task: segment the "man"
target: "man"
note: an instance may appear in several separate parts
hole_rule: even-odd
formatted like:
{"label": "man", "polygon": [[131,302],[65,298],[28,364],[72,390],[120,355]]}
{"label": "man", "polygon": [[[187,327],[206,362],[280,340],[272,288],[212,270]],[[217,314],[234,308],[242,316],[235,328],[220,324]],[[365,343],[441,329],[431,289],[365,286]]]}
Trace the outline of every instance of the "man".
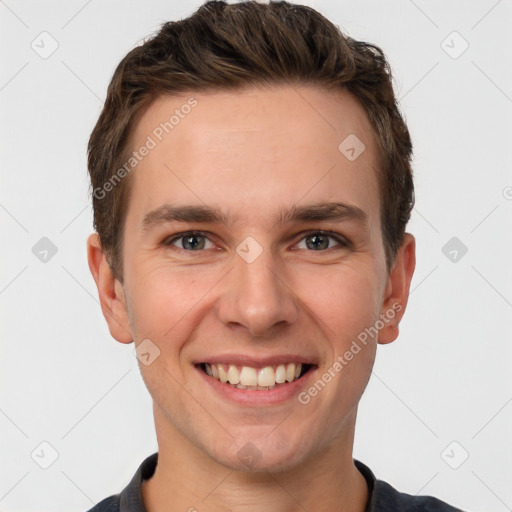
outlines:
{"label": "man", "polygon": [[89,142],[89,158],[96,232],[88,241],[89,264],[111,334],[120,343],[135,343],[142,376],[153,399],[158,452],[145,460],[124,492],[100,502],[93,511],[347,511],[458,510],[434,498],[404,495],[374,477],[369,468],[351,458],[357,407],[371,373],[377,344],[396,340],[415,265],[415,240],[405,229],[414,203],[410,136],[395,101],[387,62],[380,48],[345,37],[335,26],[311,8],[279,2],[269,4],[209,2],[184,21],[166,23],[158,34],[130,52],[119,65],[109,87],[105,106]]}

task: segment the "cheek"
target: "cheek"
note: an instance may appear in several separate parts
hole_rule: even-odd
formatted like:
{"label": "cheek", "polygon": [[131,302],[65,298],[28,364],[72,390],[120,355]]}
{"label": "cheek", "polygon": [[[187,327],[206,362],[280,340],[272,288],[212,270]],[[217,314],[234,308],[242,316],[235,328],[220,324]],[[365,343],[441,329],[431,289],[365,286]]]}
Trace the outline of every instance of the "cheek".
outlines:
{"label": "cheek", "polygon": [[316,323],[322,330],[329,346],[330,356],[325,362],[320,372],[319,378],[322,382],[317,383],[316,388],[310,390],[314,394],[325,386],[328,390],[326,396],[330,395],[328,402],[337,403],[336,409],[340,415],[333,424],[337,425],[345,413],[357,404],[368,382],[374,362],[377,343],[376,333],[371,329],[379,315],[376,273],[369,267],[365,269],[348,263],[335,270],[331,268],[318,269],[314,274],[307,272],[310,279],[302,282],[310,284],[303,287],[301,295],[304,299],[308,309],[316,318]]}
{"label": "cheek", "polygon": [[378,296],[377,276],[371,267],[364,268],[348,263],[336,267],[332,266],[320,267],[316,269],[308,268],[296,276],[296,284],[298,295],[307,307],[307,311],[316,317],[319,325],[324,327],[326,334],[333,344],[336,351],[343,350],[346,345],[367,327],[373,324],[378,316],[380,310]]}
{"label": "cheek", "polygon": [[196,320],[197,312],[203,309],[208,300],[208,292],[214,288],[215,284],[219,279],[218,272],[202,272],[198,270],[172,268],[167,265],[154,266],[145,272],[142,261],[139,267],[140,273],[132,278],[130,282],[130,319],[133,331],[136,335],[136,341],[146,338],[161,340],[183,339]]}

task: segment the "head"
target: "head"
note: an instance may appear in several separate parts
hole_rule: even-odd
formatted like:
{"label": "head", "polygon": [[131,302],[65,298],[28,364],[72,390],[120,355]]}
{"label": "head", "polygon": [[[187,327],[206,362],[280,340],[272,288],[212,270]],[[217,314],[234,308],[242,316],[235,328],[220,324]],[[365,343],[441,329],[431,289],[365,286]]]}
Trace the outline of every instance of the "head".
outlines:
{"label": "head", "polygon": [[401,244],[414,202],[414,193],[411,167],[412,145],[407,127],[399,111],[393,90],[391,70],[383,52],[375,45],[355,40],[345,35],[333,24],[313,9],[284,2],[265,4],[251,2],[229,5],[220,1],[211,1],[202,6],[190,17],[181,21],[165,23],[156,35],[128,53],[118,66],[111,80],[103,110],[91,135],[88,150],[88,163],[93,193],[94,225],[117,278],[122,282],[123,257],[122,248],[125,215],[130,196],[132,173],[140,163],[137,158],[130,160],[134,148],[129,139],[141,116],[160,96],[209,91],[236,91],[247,87],[282,84],[308,84],[330,91],[348,91],[366,111],[378,149],[379,165],[377,175],[378,180],[382,233],[387,265],[390,270],[397,251]]}
{"label": "head", "polygon": [[[89,261],[111,333],[118,341],[140,345],[149,339],[156,358],[150,365],[140,364],[143,377],[154,400],[159,442],[178,435],[215,461],[234,468],[244,467],[239,451],[245,446],[257,447],[260,468],[290,468],[341,440],[349,447],[358,402],[370,375],[377,342],[386,343],[396,339],[414,268],[414,238],[404,232],[414,203],[410,137],[394,96],[390,68],[380,48],[350,38],[313,9],[284,2],[228,4],[216,1],[206,3],[187,19],[166,23],[156,35],[128,53],[114,72],[102,112],[89,141],[88,161],[93,193],[94,223],[97,234],[89,239]],[[226,399],[211,387],[204,363],[232,363],[239,366],[274,366],[301,361],[310,370],[293,384],[294,399],[242,404],[244,397]],[[309,378],[307,388],[297,385]]]}

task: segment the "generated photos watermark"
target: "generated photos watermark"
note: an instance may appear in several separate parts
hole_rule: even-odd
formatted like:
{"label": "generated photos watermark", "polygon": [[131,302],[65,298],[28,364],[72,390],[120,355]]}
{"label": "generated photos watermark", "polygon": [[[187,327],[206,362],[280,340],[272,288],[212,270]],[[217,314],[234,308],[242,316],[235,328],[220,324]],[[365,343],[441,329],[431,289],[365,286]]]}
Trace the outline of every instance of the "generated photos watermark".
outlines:
{"label": "generated photos watermark", "polygon": [[324,389],[328,383],[332,381],[354,358],[362,350],[362,346],[366,346],[368,342],[368,338],[376,336],[380,330],[396,316],[396,313],[402,311],[402,305],[398,303],[394,303],[391,308],[386,311],[372,326],[366,328],[358,334],[357,338],[353,340],[349,349],[345,351],[342,355],[338,355],[334,363],[319,377],[315,383],[306,390],[298,394],[298,400],[301,404],[306,405],[310,403],[311,399]]}
{"label": "generated photos watermark", "polygon": [[145,143],[136,150],[133,151],[131,155],[119,169],[100,187],[94,188],[93,195],[96,199],[101,200],[119,184],[127,175],[131,173],[146,156],[170,133],[187,116],[198,103],[195,98],[189,97],[186,103],[182,104],[179,108],[174,109],[174,112],[167,121],[162,122],[152,130],[151,134],[147,136]]}

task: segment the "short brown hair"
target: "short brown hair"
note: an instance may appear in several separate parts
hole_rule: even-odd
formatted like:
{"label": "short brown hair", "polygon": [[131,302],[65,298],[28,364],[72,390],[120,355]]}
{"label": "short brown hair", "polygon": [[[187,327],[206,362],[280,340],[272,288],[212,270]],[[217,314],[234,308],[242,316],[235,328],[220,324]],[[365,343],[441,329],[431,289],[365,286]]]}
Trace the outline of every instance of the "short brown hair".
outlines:
{"label": "short brown hair", "polygon": [[104,185],[115,178],[116,172],[126,160],[130,136],[139,118],[156,99],[162,95],[211,90],[232,90],[261,85],[291,84],[320,86],[330,90],[343,88],[352,94],[363,106],[372,125],[379,153],[378,181],[381,201],[380,208],[386,263],[389,271],[401,244],[414,202],[414,190],[411,166],[412,145],[409,133],[398,107],[393,90],[391,70],[383,51],[375,45],[355,40],[345,35],[332,23],[312,8],[282,1],[265,4],[252,1],[229,4],[223,1],[207,1],[190,16],[182,20],[165,23],[157,34],[129,52],[118,65],[110,82],[104,107],[90,137],[88,148],[88,165],[93,193],[94,225],[115,276],[122,281],[122,246],[124,222],[130,191],[129,175],[110,186],[106,195]]}

